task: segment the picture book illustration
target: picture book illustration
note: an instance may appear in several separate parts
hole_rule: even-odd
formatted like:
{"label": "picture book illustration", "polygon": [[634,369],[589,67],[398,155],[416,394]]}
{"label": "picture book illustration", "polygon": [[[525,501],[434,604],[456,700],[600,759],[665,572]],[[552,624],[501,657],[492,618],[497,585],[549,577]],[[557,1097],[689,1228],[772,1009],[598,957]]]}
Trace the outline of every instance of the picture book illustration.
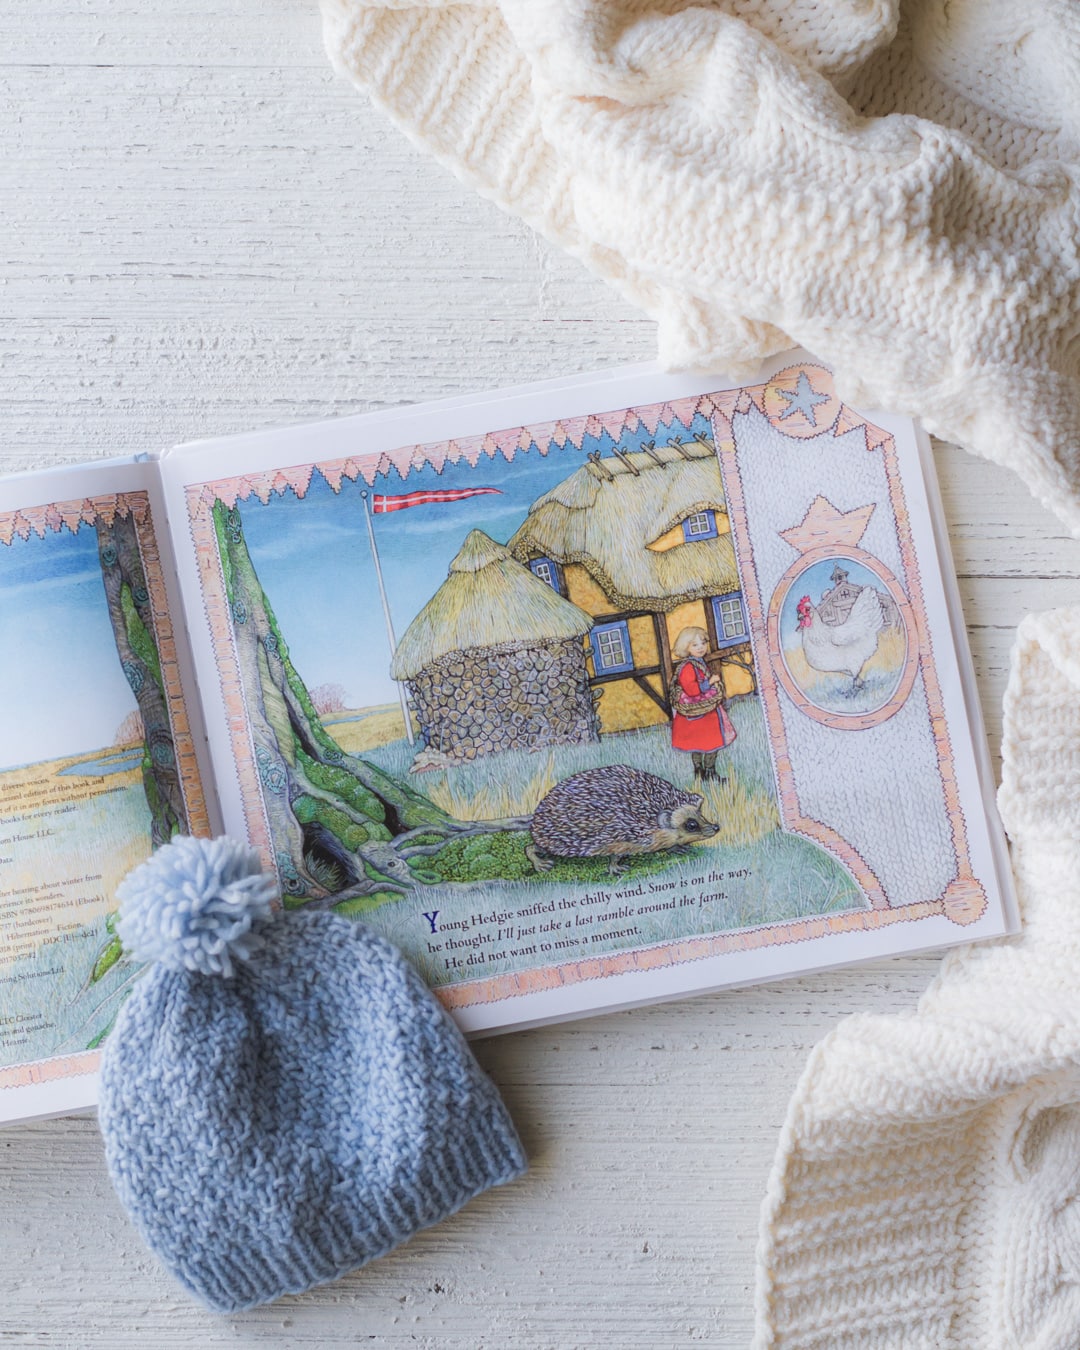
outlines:
{"label": "picture book illustration", "polygon": [[966,925],[986,909],[983,885],[974,876],[894,439],[841,404],[824,369],[805,362],[754,386],[420,445],[189,484],[187,506],[248,836],[277,870],[286,904],[361,916],[403,948],[451,1007],[799,939],[938,915]]}
{"label": "picture book illustration", "polygon": [[177,832],[207,828],[176,671],[157,548],[146,494],[132,491],[0,512],[0,639],[7,654],[0,677],[0,1087],[87,1072],[136,973],[114,932],[114,889],[127,871]]}
{"label": "picture book illustration", "polygon": [[[878,575],[864,563],[837,554],[802,570],[782,601],[780,616],[784,668],[793,683],[814,707],[844,715],[876,711],[893,697],[907,662],[907,632],[899,605],[882,586]],[[804,590],[796,603],[796,590]]]}

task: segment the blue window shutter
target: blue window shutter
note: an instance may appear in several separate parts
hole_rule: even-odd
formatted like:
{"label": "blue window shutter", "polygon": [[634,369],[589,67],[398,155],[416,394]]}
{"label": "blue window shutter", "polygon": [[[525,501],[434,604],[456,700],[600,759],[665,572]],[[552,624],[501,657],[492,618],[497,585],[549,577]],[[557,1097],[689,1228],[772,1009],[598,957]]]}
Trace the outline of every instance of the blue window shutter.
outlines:
{"label": "blue window shutter", "polygon": [[627,621],[620,620],[595,625],[589,635],[592,648],[595,675],[629,672],[635,668]]}
{"label": "blue window shutter", "polygon": [[750,642],[750,634],[741,592],[735,591],[711,598],[711,602],[717,637],[717,650]]}
{"label": "blue window shutter", "polygon": [[685,542],[690,542],[717,537],[718,531],[716,524],[715,513],[712,509],[704,509],[688,516],[682,523],[683,534]]}
{"label": "blue window shutter", "polygon": [[535,576],[549,586],[558,593],[562,594],[558,566],[552,559],[545,557],[537,557],[529,561],[528,566]]}

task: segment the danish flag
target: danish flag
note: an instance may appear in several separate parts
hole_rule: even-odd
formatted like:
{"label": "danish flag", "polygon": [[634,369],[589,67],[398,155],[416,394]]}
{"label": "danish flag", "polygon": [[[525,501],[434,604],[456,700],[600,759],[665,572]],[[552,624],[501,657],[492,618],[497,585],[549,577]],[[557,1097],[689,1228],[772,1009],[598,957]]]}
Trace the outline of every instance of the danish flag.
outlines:
{"label": "danish flag", "polygon": [[490,487],[471,487],[473,488],[420,490],[400,495],[373,494],[372,501],[373,514],[382,514],[422,505],[457,501],[477,495],[492,494],[499,494],[502,490]]}

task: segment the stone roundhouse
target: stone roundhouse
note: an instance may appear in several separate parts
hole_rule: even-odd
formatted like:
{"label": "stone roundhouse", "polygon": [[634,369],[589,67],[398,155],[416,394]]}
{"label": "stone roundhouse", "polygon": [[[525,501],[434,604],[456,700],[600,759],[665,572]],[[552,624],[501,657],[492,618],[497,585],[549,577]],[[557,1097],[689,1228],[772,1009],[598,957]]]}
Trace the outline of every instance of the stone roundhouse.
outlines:
{"label": "stone roundhouse", "polygon": [[589,616],[559,595],[482,531],[473,530],[452,562],[445,582],[410,624],[396,650],[390,671],[394,679],[405,681],[427,751],[457,763],[508,750],[536,750],[550,745],[596,741],[600,734],[583,644],[593,624]]}

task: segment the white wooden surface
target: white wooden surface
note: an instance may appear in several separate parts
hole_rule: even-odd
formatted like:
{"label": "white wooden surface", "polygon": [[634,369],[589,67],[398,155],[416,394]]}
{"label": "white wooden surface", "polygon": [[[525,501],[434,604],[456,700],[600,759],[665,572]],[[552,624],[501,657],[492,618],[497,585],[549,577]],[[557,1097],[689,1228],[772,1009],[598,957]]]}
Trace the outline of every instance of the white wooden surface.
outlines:
{"label": "white wooden surface", "polygon": [[[314,5],[284,0],[178,0],[167,6],[124,0],[0,0],[0,397],[3,470],[74,460],[650,358],[653,326],[580,269],[428,162],[327,68]],[[911,1007],[937,963],[921,957],[481,1042],[477,1053],[503,1089],[533,1158],[532,1173],[341,1284],[241,1316],[215,1319],[186,1300],[146,1253],[110,1192],[94,1121],[72,1118],[0,1133],[0,1341],[21,1346],[196,1347],[238,1346],[605,1347],[745,1346],[750,1335],[757,1210],[787,1100],[810,1046],[847,1012]],[[980,686],[995,749],[1010,634],[1024,612],[1080,599],[1078,548],[1008,474],[943,447],[938,456]]]}

